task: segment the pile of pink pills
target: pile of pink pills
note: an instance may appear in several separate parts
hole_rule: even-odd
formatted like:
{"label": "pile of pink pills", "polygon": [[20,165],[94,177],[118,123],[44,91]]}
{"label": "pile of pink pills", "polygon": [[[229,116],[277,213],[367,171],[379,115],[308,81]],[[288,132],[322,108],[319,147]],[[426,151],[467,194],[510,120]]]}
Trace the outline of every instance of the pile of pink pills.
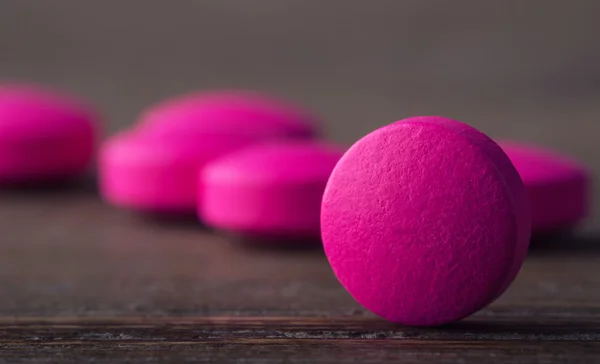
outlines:
{"label": "pile of pink pills", "polygon": [[211,93],[193,93],[162,102],[143,112],[135,125],[105,142],[99,155],[100,185],[101,193],[108,202],[120,207],[144,212],[174,214],[196,214],[202,222],[214,228],[246,235],[293,237],[307,235],[316,239],[320,236],[319,219],[321,197],[330,173],[342,153],[339,148],[318,140],[318,122],[314,116],[287,102],[252,92],[222,91]]}
{"label": "pile of pink pills", "polygon": [[498,299],[516,278],[527,254],[531,236],[573,229],[590,214],[591,174],[583,164],[547,148],[509,141],[497,142],[465,123],[439,116],[423,116],[400,120],[373,131],[348,148],[323,140],[319,119],[301,107],[268,95],[249,91],[195,92],[170,98],[144,109],[132,126],[100,142],[100,116],[90,105],[65,93],[34,85],[15,84],[0,86],[0,183],[23,183],[62,180],[84,175],[96,160],[101,197],[110,205],[137,212],[178,216],[195,214],[200,222],[216,230],[231,233],[285,246],[297,241],[320,241],[336,278],[358,303],[386,320],[404,325],[437,326],[463,319]]}

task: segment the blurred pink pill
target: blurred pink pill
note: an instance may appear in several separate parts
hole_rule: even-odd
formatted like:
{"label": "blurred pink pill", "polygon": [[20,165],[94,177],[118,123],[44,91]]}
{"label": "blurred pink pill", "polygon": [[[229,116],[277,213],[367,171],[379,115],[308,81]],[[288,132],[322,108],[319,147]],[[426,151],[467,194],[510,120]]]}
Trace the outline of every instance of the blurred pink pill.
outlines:
{"label": "blurred pink pill", "polygon": [[569,157],[541,147],[509,141],[501,141],[500,145],[509,157],[519,173],[527,190],[530,201],[532,213],[532,227],[534,233],[549,233],[571,228],[584,219],[589,214],[590,188],[590,173],[583,165]]}
{"label": "blurred pink pill", "polygon": [[27,182],[66,178],[80,174],[88,168],[95,151],[96,127],[97,117],[89,107],[73,97],[32,85],[0,85],[0,182]]}
{"label": "blurred pink pill", "polygon": [[154,106],[142,113],[137,127],[146,132],[165,129],[180,130],[191,130],[208,126],[212,128],[219,128],[223,131],[234,133],[241,133],[275,137],[302,138],[312,138],[318,135],[316,118],[296,106],[274,98],[254,92],[246,91],[223,91],[215,92],[193,93],[167,100]]}
{"label": "blurred pink pill", "polygon": [[531,220],[525,190],[516,170],[500,147],[486,136],[468,125],[443,117],[414,117],[380,128],[359,140],[345,153],[332,172],[323,197],[321,224],[324,249],[336,276],[353,297],[366,308],[392,322],[417,326],[430,326],[446,324],[463,318],[486,306],[502,294],[516,276],[525,257],[530,237]]}
{"label": "blurred pink pill", "polygon": [[148,134],[132,132],[121,133],[107,141],[103,146],[100,153],[100,190],[106,200],[115,205],[140,211],[163,213],[192,213],[196,212],[198,171],[213,159],[257,141],[254,137],[242,134],[233,135],[205,130],[203,133],[185,135],[168,133],[152,133]]}
{"label": "blurred pink pill", "polygon": [[232,231],[247,236],[307,238],[318,238],[320,234],[319,220],[321,199],[328,178],[334,166],[344,151],[340,148],[317,142],[290,142],[257,145],[226,156],[214,162],[205,168],[200,177],[199,186],[202,202],[199,206],[199,215],[206,223],[222,230]]}

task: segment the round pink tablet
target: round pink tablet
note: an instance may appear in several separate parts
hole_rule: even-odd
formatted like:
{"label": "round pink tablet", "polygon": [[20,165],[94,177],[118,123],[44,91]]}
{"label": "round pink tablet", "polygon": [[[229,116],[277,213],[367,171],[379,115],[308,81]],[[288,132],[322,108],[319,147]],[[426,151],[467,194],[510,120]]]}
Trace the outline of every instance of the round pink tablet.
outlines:
{"label": "round pink tablet", "polygon": [[73,97],[37,86],[20,84],[0,86],[0,182],[28,182],[71,177],[84,172],[89,165],[94,155],[96,132],[96,116],[89,107]]}
{"label": "round pink tablet", "polygon": [[186,130],[202,127],[220,128],[225,131],[251,133],[263,135],[280,136],[292,138],[312,138],[318,135],[316,118],[300,108],[287,102],[255,92],[247,91],[220,91],[216,92],[200,92],[188,94],[167,100],[154,106],[142,113],[138,127],[143,130],[148,131],[164,129],[182,129]]}
{"label": "round pink tablet", "polygon": [[199,215],[206,223],[223,230],[231,231],[248,236],[307,238],[318,238],[320,234],[320,225],[319,221],[321,200],[327,180],[334,166],[344,152],[341,148],[318,142],[299,141],[284,143],[274,143],[254,146],[226,156],[214,162],[205,168],[200,177],[199,186],[202,202],[199,206]]}
{"label": "round pink tablet", "polygon": [[590,188],[590,174],[584,166],[571,158],[545,148],[508,141],[502,141],[498,143],[511,160],[521,177],[528,193],[530,200],[532,215],[532,226],[534,234],[550,233],[572,228],[589,214]]}
{"label": "round pink tablet", "polygon": [[321,224],[324,248],[334,272],[342,284],[361,305],[388,320],[398,323],[417,326],[435,326],[459,320],[481,309],[502,294],[516,276],[524,259],[530,236],[530,217],[524,188],[517,172],[499,146],[485,135],[468,125],[443,117],[415,117],[396,122],[375,131],[362,138],[347,151],[333,170],[323,197]]}
{"label": "round pink tablet", "polygon": [[192,213],[196,212],[198,171],[215,158],[258,141],[256,137],[243,134],[229,134],[206,129],[202,133],[184,134],[166,132],[145,134],[137,132],[124,132],[110,139],[101,148],[99,161],[101,193],[109,203],[135,210],[156,213]]}

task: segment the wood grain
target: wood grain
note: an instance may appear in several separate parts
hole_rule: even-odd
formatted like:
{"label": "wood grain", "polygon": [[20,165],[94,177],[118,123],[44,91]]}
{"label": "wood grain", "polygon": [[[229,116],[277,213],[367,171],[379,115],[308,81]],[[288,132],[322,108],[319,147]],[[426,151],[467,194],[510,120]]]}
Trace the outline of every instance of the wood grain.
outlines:
{"label": "wood grain", "polygon": [[338,284],[320,250],[253,249],[191,221],[153,219],[114,209],[102,203],[87,180],[71,185],[46,188],[9,189],[0,194],[0,332],[0,357],[7,361],[42,362],[46,360],[65,362],[136,362],[233,361],[243,358],[249,362],[275,361],[314,362],[435,362],[439,363],[462,362],[584,362],[600,355],[600,246],[593,235],[566,235],[537,241],[516,281],[502,297],[485,309],[462,322],[439,328],[411,328],[390,324],[365,311]]}
{"label": "wood grain", "polygon": [[411,363],[432,362],[450,363],[459,360],[463,362],[528,362],[532,361],[553,362],[586,362],[600,355],[598,323],[524,324],[507,321],[459,323],[445,328],[409,328],[392,325],[377,319],[323,318],[305,317],[281,317],[259,318],[255,317],[169,318],[130,318],[100,318],[89,321],[75,318],[47,320],[42,319],[4,320],[1,335],[0,353],[6,358],[22,360],[37,355],[65,359],[67,353],[71,363],[92,358],[96,361],[124,360],[136,362],[160,359],[165,362],[176,362],[184,360],[220,360],[229,361],[242,358],[249,362],[292,360],[296,362],[315,362],[324,363],[344,361],[373,363],[385,361],[400,360]]}

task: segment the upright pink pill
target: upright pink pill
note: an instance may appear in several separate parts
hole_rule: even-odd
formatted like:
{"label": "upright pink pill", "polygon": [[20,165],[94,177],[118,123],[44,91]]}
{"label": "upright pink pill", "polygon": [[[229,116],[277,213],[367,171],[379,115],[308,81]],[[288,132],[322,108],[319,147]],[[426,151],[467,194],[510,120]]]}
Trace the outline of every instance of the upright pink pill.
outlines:
{"label": "upright pink pill", "polygon": [[254,146],[226,156],[215,161],[204,169],[199,180],[199,195],[202,201],[199,205],[199,215],[206,223],[222,230],[235,232],[244,236],[258,237],[311,239],[320,237],[320,224],[319,219],[322,195],[329,176],[333,168],[343,153],[341,148],[319,142],[299,142],[275,143]]}
{"label": "upright pink pill", "polygon": [[562,231],[573,227],[583,220],[589,213],[590,189],[591,184],[589,171],[580,163],[569,157],[548,149],[537,146],[502,140],[499,144],[515,166],[521,177],[526,188],[530,200],[532,215],[532,227],[534,234],[542,234]]}
{"label": "upright pink pill", "polygon": [[333,170],[323,197],[321,223],[324,248],[334,272],[342,284],[356,300],[366,308],[392,322],[417,326],[431,326],[449,323],[465,317],[484,307],[502,294],[516,276],[524,259],[530,236],[530,217],[525,192],[517,171],[497,144],[475,129],[457,121],[440,117],[415,117],[394,123],[377,130],[362,138],[347,151]]}
{"label": "upright pink pill", "polygon": [[170,99],[156,105],[143,112],[140,118],[138,128],[147,131],[166,129],[175,130],[179,129],[186,130],[209,127],[218,128],[228,132],[239,132],[293,138],[312,138],[318,135],[316,118],[301,108],[273,97],[250,91],[218,91],[214,92],[202,92],[192,93]]}
{"label": "upright pink pill", "polygon": [[92,109],[75,98],[58,92],[32,85],[15,84],[0,86],[0,182],[27,182],[60,179],[78,175],[87,169],[94,155],[97,124],[97,118]]}

